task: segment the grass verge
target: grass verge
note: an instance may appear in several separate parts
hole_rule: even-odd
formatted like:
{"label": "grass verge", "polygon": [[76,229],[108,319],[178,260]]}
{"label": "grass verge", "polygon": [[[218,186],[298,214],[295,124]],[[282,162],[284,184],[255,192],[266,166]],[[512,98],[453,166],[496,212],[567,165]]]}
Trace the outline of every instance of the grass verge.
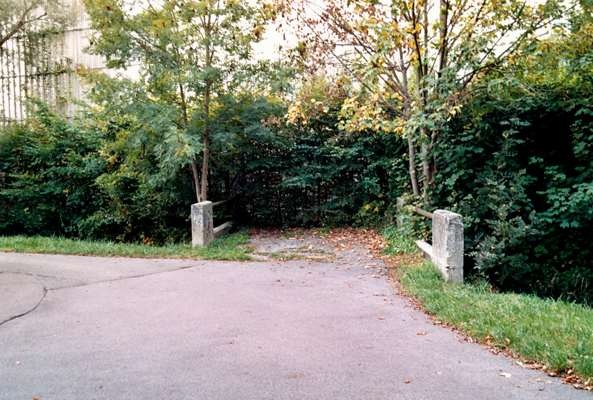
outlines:
{"label": "grass verge", "polygon": [[159,246],[101,241],[76,240],[57,237],[31,236],[0,236],[0,251],[57,254],[130,257],[151,258],[176,258],[197,259],[243,261],[251,259],[248,243],[250,237],[244,231],[218,238],[210,246],[199,248],[192,248],[190,244],[172,244]]}
{"label": "grass verge", "polygon": [[549,372],[563,374],[569,383],[577,383],[579,377],[583,387],[591,388],[593,384],[593,309],[581,305],[526,295],[494,292],[487,283],[480,283],[457,285],[443,282],[432,263],[426,262],[419,265],[398,267],[397,275],[405,291],[418,300],[426,311],[442,321],[457,328],[478,341],[512,353],[530,362],[540,364]]}
{"label": "grass verge", "polygon": [[593,390],[593,309],[582,305],[528,295],[496,292],[487,282],[456,284],[444,283],[435,266],[421,259],[411,247],[412,243],[402,232],[388,231],[383,233],[387,242],[386,253],[392,257],[395,277],[406,293],[418,301],[425,311],[439,320],[457,329],[475,340],[512,354],[551,374],[561,374],[566,382],[582,388]]}

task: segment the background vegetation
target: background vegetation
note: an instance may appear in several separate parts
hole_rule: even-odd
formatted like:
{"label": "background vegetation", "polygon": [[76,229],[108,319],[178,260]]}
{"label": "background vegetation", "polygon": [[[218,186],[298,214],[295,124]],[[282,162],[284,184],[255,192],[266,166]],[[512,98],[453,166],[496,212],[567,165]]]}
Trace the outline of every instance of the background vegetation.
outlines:
{"label": "background vegetation", "polygon": [[[275,226],[365,225],[382,226],[394,223],[396,197],[412,194],[412,200],[426,208],[448,208],[465,216],[467,274],[485,277],[496,289],[531,293],[587,303],[593,303],[593,254],[590,230],[593,220],[593,25],[589,4],[571,4],[566,9],[557,2],[524,15],[518,2],[504,3],[506,20],[521,17],[524,34],[507,53],[488,56],[488,46],[498,35],[476,44],[465,23],[459,26],[461,36],[470,35],[464,46],[449,49],[457,54],[440,68],[420,73],[414,47],[387,46],[386,39],[412,34],[401,27],[389,36],[387,15],[373,16],[372,2],[352,2],[364,6],[353,29],[359,29],[376,57],[340,57],[341,64],[322,69],[317,49],[329,44],[302,41],[278,62],[261,62],[253,58],[249,46],[260,39],[265,21],[274,20],[283,9],[269,4],[253,9],[231,4],[206,34],[198,22],[213,12],[204,0],[205,9],[178,2],[164,2],[163,8],[129,16],[112,0],[87,1],[97,36],[92,52],[112,55],[109,61],[120,67],[139,60],[145,65],[138,80],[108,77],[80,70],[94,90],[76,119],[66,120],[38,102],[29,121],[0,132],[0,235],[57,235],[66,237],[163,244],[185,241],[189,238],[189,206],[197,198],[234,199],[228,212],[244,225]],[[387,61],[400,51],[406,57],[396,75],[389,75]],[[411,78],[406,93],[389,83],[405,76]],[[250,27],[236,37],[236,46],[225,46],[241,23]],[[422,53],[437,63],[449,50],[441,48],[436,54]],[[540,22],[549,27],[546,36],[533,35]],[[471,80],[452,79],[471,69]],[[565,18],[549,22],[565,9]],[[332,26],[336,35],[344,27]],[[490,17],[499,11],[488,8]]]}

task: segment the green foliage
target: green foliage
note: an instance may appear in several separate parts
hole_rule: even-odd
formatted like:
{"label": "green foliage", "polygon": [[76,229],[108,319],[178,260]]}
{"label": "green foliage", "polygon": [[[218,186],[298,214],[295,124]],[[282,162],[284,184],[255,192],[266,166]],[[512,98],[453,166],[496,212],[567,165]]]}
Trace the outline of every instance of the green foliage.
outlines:
{"label": "green foliage", "polygon": [[0,134],[0,172],[3,178],[0,182],[0,233],[5,234],[33,234],[99,238],[119,241],[170,242],[187,238],[189,233],[188,217],[192,194],[179,176],[167,174],[165,179],[155,154],[147,152],[147,143],[137,143],[138,136],[121,127],[131,127],[124,119],[89,123],[69,122],[48,111],[44,105],[40,104],[34,118],[26,125],[12,128]]}
{"label": "green foliage", "polygon": [[36,119],[24,126],[11,128],[0,133],[0,232],[7,233],[46,234],[62,234],[75,235],[80,234],[80,225],[100,203],[96,195],[98,189],[94,179],[106,168],[104,163],[97,153],[101,138],[95,131],[81,129],[50,113],[45,106],[39,105]]}
{"label": "green foliage", "polygon": [[[130,81],[101,78],[94,87],[95,105],[84,112],[80,120],[69,122],[51,113],[43,105],[28,124],[3,134],[0,150],[3,156],[0,170],[6,174],[0,190],[2,205],[1,234],[38,234],[157,244],[185,241],[189,236],[189,206],[194,200],[194,192],[186,182],[191,173],[180,160],[199,143],[185,143],[176,136],[178,131],[167,116],[175,111],[147,94],[142,86]],[[337,127],[339,103],[306,124],[285,124],[285,104],[277,98],[255,97],[248,93],[237,93],[233,96],[221,96],[211,116],[212,179],[211,193],[214,200],[233,198],[228,210],[216,208],[215,222],[231,217],[242,224],[274,226],[312,226],[346,224],[370,225],[385,224],[385,214],[407,185],[404,161],[393,156],[405,152],[403,141],[395,135],[372,133],[344,135]]]}
{"label": "green foliage", "polygon": [[339,116],[342,103],[346,97],[346,90],[315,79],[301,89],[298,100],[302,106],[288,111],[288,125],[281,119],[269,121],[275,134],[263,141],[261,136],[250,144],[254,153],[247,153],[242,168],[244,175],[241,179],[248,221],[260,225],[303,226],[338,225],[342,224],[377,225],[385,223],[385,214],[391,210],[396,198],[404,192],[407,186],[405,161],[402,157],[405,152],[405,143],[396,135],[379,132],[345,133],[339,129]]}
{"label": "green foliage", "polygon": [[[135,96],[130,98],[122,111],[131,113],[141,135],[147,127],[151,134],[158,125],[157,133],[164,136],[159,145],[160,155],[158,161],[175,170],[191,166],[193,185],[198,202],[207,199],[210,180],[210,138],[213,114],[226,94],[254,84],[245,72],[254,69],[257,63],[251,60],[252,44],[262,38],[264,13],[260,13],[258,2],[211,0],[167,0],[154,4],[141,4],[131,8],[124,2],[117,0],[85,0],[85,5],[96,34],[91,42],[90,51],[106,57],[108,66],[119,68],[138,62],[140,79],[125,83],[134,89]],[[89,75],[98,83],[110,81],[104,77]],[[197,166],[201,151],[202,160],[200,173]]]}
{"label": "green foliage", "polygon": [[590,339],[593,335],[593,309],[577,304],[538,298],[530,295],[504,294],[495,292],[489,284],[482,282],[461,285],[444,283],[435,267],[428,262],[423,265],[402,267],[398,272],[401,282],[405,290],[418,299],[426,310],[441,320],[458,328],[472,337],[502,349],[507,349],[529,360],[544,364],[551,370],[559,372],[566,372],[570,370],[585,379],[593,380],[593,343]]}
{"label": "green foliage", "polygon": [[[490,75],[461,113],[451,121],[436,147],[437,172],[433,201],[441,207],[451,208],[464,216],[468,272],[479,272],[499,288],[506,290],[523,291],[587,302],[593,302],[593,253],[591,249],[589,228],[593,222],[593,144],[592,80],[593,67],[591,48],[580,44],[591,41],[591,25],[566,37],[543,42],[538,48],[528,50],[524,61],[510,65],[498,75]],[[560,57],[556,51],[571,42],[572,58]]]}
{"label": "green foliage", "polygon": [[125,80],[113,80],[102,77],[95,86],[92,96],[97,105],[86,114],[85,123],[87,128],[99,132],[103,139],[97,152],[105,164],[105,169],[96,178],[97,194],[103,205],[85,219],[81,227],[82,234],[87,237],[124,241],[139,241],[161,243],[185,240],[189,234],[188,209],[195,196],[187,180],[191,176],[184,166],[200,146],[171,122],[171,115],[177,113],[175,109],[150,96],[140,84]]}
{"label": "green foliage", "polygon": [[18,36],[35,34],[40,35],[62,28],[69,22],[71,16],[67,10],[66,3],[62,0],[0,0],[0,49],[10,40]]}

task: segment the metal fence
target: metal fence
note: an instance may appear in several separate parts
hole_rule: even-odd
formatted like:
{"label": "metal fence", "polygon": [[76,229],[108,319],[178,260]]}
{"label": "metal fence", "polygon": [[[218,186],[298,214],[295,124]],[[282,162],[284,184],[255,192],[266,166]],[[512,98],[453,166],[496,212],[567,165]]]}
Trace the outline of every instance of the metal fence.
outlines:
{"label": "metal fence", "polygon": [[27,104],[30,99],[36,98],[44,101],[59,110],[65,111],[66,100],[70,95],[70,89],[72,85],[72,68],[69,60],[59,56],[63,51],[61,38],[56,35],[44,35],[36,38],[32,37],[18,37],[11,40],[0,52],[0,94],[1,124],[5,125],[23,120],[27,114]]}
{"label": "metal fence", "polygon": [[70,28],[61,32],[29,34],[15,37],[8,41],[0,50],[0,126],[21,122],[27,117],[27,109],[32,99],[38,99],[47,103],[54,109],[70,117],[74,111],[74,100],[84,98],[84,86],[75,70],[80,66],[90,69],[100,69],[104,67],[104,61],[99,57],[87,54],[84,49],[88,46],[90,31],[88,21],[80,0],[72,0],[72,9],[75,13],[74,22]]}

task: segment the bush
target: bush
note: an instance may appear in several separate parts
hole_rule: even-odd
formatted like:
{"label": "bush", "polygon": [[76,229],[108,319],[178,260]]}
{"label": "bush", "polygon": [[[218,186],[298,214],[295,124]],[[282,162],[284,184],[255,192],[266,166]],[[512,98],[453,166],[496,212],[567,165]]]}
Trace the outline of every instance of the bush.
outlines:
{"label": "bush", "polygon": [[[593,302],[593,249],[590,245],[591,235],[589,228],[593,222],[593,113],[591,92],[582,87],[563,87],[541,84],[530,94],[504,96],[498,91],[482,91],[468,104],[463,114],[454,119],[440,140],[436,153],[438,164],[434,196],[435,204],[453,209],[464,216],[466,233],[467,273],[481,273],[500,289],[534,293],[584,302]],[[512,92],[508,86],[503,89]]]}
{"label": "bush", "polygon": [[[159,244],[187,240],[189,236],[189,208],[195,199],[189,171],[184,161],[175,159],[175,152],[167,148],[169,130],[163,120],[151,120],[152,127],[141,121],[144,117],[107,98],[117,94],[107,92],[96,112],[83,114],[81,120],[70,122],[53,114],[43,104],[27,124],[9,129],[0,136],[0,169],[5,175],[0,187],[0,234],[22,234],[55,235]],[[376,133],[345,134],[337,129],[337,108],[308,126],[286,124],[284,106],[279,100],[240,95],[222,99],[213,117],[210,196],[213,201],[233,198],[234,219],[246,225],[273,226],[370,225],[384,223],[384,215],[406,187],[405,161],[399,156],[406,152],[402,139],[396,136]],[[216,220],[222,220],[225,209],[216,207]],[[130,89],[122,84],[121,91]]]}
{"label": "bush", "polygon": [[283,132],[283,146],[269,152],[265,165],[247,163],[244,178],[244,199],[246,220],[251,224],[277,226],[312,226],[352,224],[366,226],[384,224],[386,215],[398,196],[402,194],[407,183],[402,159],[393,157],[404,152],[402,140],[396,136],[380,134],[348,135],[336,131],[328,132],[320,129],[303,132]]}
{"label": "bush", "polygon": [[0,234],[14,234],[18,233],[51,235],[56,234],[73,236],[80,235],[80,224],[101,205],[95,180],[105,169],[105,164],[98,154],[101,138],[95,131],[81,129],[54,115],[44,105],[40,105],[35,117],[27,125],[11,127],[0,134]]}
{"label": "bush", "polygon": [[348,133],[340,129],[340,113],[344,102],[348,97],[349,89],[347,81],[330,82],[320,77],[314,77],[305,83],[287,112],[283,109],[276,111],[274,120],[269,121],[266,135],[254,136],[247,146],[241,146],[243,164],[240,182],[244,195],[244,215],[250,224],[280,226],[361,225],[366,226],[386,223],[385,215],[393,213],[396,199],[406,191],[408,184],[405,159],[406,149],[404,140],[397,135],[371,131]]}

